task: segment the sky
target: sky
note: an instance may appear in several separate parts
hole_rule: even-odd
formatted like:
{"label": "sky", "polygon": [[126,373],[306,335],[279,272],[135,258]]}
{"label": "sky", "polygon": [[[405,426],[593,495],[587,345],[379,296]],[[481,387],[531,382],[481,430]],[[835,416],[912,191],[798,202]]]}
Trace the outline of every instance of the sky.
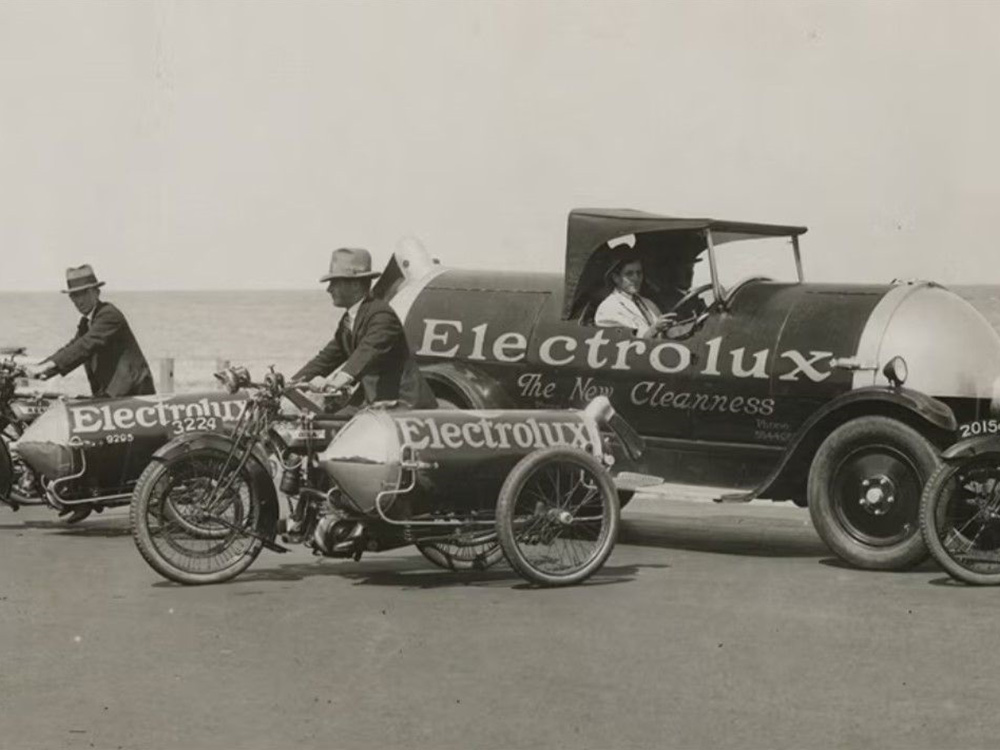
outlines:
{"label": "sky", "polygon": [[628,207],[672,215],[807,225],[802,244],[807,279],[881,282],[896,278],[928,278],[947,283],[1000,283],[1000,263],[992,220],[1000,205],[1000,47],[998,2],[724,2],[545,1],[523,2],[60,2],[0,2],[0,291],[61,289],[66,266],[91,263],[110,289],[308,288],[316,284],[336,246],[366,246],[381,267],[401,236],[414,235],[444,264],[470,268],[561,270],[568,212],[573,207]]}

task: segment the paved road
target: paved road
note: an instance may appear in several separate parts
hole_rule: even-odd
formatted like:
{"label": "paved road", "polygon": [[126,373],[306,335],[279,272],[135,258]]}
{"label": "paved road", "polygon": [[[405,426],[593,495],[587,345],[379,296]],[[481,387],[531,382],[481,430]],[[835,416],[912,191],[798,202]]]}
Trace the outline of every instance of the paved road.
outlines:
{"label": "paved road", "polygon": [[868,573],[841,567],[821,545],[802,510],[766,505],[718,506],[639,498],[626,511],[623,537],[605,569],[588,585],[562,590],[532,590],[506,569],[462,576],[433,569],[413,550],[368,557],[359,563],[314,559],[301,550],[282,556],[266,552],[241,579],[221,587],[185,588],[162,582],[137,556],[120,510],[68,529],[39,509],[0,515],[0,748],[37,748],[608,748],[995,748],[1000,731],[996,696],[1000,673],[1000,590],[957,587],[931,564],[906,574]]}

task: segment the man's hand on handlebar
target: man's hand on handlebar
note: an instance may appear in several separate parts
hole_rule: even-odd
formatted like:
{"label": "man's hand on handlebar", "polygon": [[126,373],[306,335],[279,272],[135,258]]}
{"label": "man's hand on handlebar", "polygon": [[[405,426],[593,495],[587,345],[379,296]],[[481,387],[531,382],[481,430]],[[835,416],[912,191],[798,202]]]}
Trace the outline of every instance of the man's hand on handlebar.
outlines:
{"label": "man's hand on handlebar", "polygon": [[325,378],[321,376],[317,376],[308,381],[293,381],[291,385],[316,393],[320,393],[328,395],[336,395],[347,390],[353,381],[351,377],[341,372],[336,372],[330,378]]}
{"label": "man's hand on handlebar", "polygon": [[27,376],[32,379],[45,380],[49,379],[57,374],[55,364],[51,362],[45,362],[33,365],[27,365],[26,370]]}

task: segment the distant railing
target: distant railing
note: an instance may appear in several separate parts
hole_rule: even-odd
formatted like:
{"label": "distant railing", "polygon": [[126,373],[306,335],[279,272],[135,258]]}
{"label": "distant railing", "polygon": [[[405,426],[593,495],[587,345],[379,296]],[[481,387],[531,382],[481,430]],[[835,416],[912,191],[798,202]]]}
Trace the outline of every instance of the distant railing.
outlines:
{"label": "distant railing", "polygon": [[[175,388],[175,357],[164,357],[159,360],[159,377],[156,381],[157,389],[158,393],[173,393]],[[218,372],[227,368],[230,366],[230,360],[218,358],[214,360],[214,367],[213,372]]]}

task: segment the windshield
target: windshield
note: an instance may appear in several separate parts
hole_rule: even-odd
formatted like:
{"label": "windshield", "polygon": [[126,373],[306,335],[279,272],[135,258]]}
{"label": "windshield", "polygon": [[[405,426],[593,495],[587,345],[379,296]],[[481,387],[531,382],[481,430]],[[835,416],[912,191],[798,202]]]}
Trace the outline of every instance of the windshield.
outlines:
{"label": "windshield", "polygon": [[[720,282],[724,290],[728,290],[741,281],[753,277],[766,277],[775,281],[793,283],[798,281],[798,277],[791,238],[787,237],[762,237],[758,239],[742,240],[715,245],[716,266]],[[710,266],[707,251],[699,256],[700,260],[695,264],[692,288],[712,283]]]}

